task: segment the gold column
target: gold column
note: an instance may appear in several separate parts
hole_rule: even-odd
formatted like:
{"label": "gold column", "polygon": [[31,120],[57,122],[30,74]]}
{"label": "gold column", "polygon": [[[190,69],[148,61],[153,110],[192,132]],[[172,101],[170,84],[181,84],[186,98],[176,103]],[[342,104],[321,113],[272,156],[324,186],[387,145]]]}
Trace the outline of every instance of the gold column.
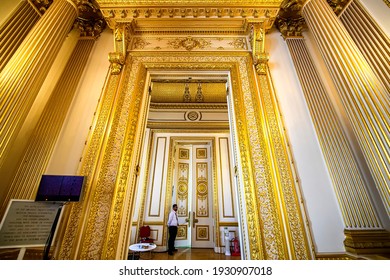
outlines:
{"label": "gold column", "polygon": [[359,169],[348,141],[344,133],[340,122],[322,81],[313,61],[309,53],[303,37],[287,37],[286,41],[298,75],[308,107],[310,111],[318,137],[332,180],[339,203],[344,221],[346,229],[381,229],[380,220],[376,213],[365,185],[364,179]]}
{"label": "gold column", "polygon": [[390,193],[388,187],[390,179],[390,161],[389,94],[378,79],[344,27],[325,0],[310,0],[303,8],[302,13],[308,25],[314,36],[337,88],[362,150],[388,214],[390,215]]}
{"label": "gold column", "polygon": [[4,68],[0,74],[0,168],[4,163],[4,159],[24,121],[28,112],[31,107],[42,84],[66,36],[70,30],[77,16],[77,10],[75,5],[65,0],[56,0],[50,7],[44,15],[34,27]]}
{"label": "gold column", "polygon": [[15,172],[10,178],[14,178],[8,187],[9,190],[5,199],[2,204],[1,213],[5,210],[9,200],[17,198],[20,199],[34,199],[34,198],[40,179],[46,168],[57,139],[60,133],[64,121],[71,103],[76,92],[77,87],[95,41],[94,38],[90,38],[80,39],[77,44],[44,109],[28,143],[22,159],[21,159]]}
{"label": "gold column", "polygon": [[21,1],[12,13],[2,25],[0,28],[0,73],[22,42],[32,28],[40,18],[40,14],[26,1]]}
{"label": "gold column", "polygon": [[358,0],[353,0],[349,6],[344,11],[341,15],[340,19],[356,44],[370,65],[372,69],[385,86],[388,92],[390,92],[390,41],[388,37]]}
{"label": "gold column", "polygon": [[[308,233],[305,227],[304,216],[301,211],[292,168],[286,137],[283,131],[283,126],[268,66],[268,55],[265,51],[265,29],[261,23],[254,22],[252,29],[252,52],[255,71],[256,89],[257,95],[253,101],[259,129],[260,137],[258,141],[259,146],[250,149],[264,149],[265,158],[259,159],[261,153],[255,152],[254,163],[265,163],[253,167],[253,171],[259,183],[256,190],[261,221],[261,227],[265,235],[273,235],[275,242],[265,244],[266,259],[311,259]],[[266,225],[271,217],[279,222],[272,227]],[[262,175],[261,181],[259,175]]]}

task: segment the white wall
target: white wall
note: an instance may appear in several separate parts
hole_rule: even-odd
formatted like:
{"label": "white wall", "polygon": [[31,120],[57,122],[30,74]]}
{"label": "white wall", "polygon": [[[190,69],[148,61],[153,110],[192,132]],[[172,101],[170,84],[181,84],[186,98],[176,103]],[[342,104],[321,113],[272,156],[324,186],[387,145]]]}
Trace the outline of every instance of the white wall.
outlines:
{"label": "white wall", "polygon": [[89,129],[93,120],[93,116],[98,104],[98,100],[102,92],[103,87],[109,67],[108,53],[113,51],[113,45],[112,32],[107,28],[96,41],[76,93],[65,121],[57,143],[46,171],[47,174],[66,174],[71,175],[76,173],[79,165],[79,161],[84,148],[84,144],[88,137]]}
{"label": "white wall", "polygon": [[271,50],[269,64],[272,77],[287,133],[291,144],[291,148],[300,182],[316,249],[316,252],[345,252],[343,244],[344,237],[343,233],[344,227],[336,196],[332,184],[316,135],[302,90],[291,59],[287,45],[278,30],[274,30],[267,35],[266,41],[267,50]]}
{"label": "white wall", "polygon": [[383,29],[386,34],[389,35],[390,33],[390,22],[389,18],[390,14],[390,9],[385,3],[383,0],[359,0],[368,11],[375,20],[377,21],[379,26]]}
{"label": "white wall", "polygon": [[[20,2],[24,2],[21,0],[1,0],[0,5],[0,25],[7,19]],[[26,1],[28,0],[24,0]]]}

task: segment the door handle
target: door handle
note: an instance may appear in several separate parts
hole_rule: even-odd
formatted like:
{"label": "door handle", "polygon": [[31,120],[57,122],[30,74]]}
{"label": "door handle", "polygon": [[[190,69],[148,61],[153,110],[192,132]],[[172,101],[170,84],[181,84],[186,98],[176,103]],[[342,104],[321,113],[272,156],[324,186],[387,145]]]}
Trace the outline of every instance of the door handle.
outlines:
{"label": "door handle", "polygon": [[199,220],[195,218],[195,212],[193,212],[193,227],[195,227],[195,225],[198,221]]}
{"label": "door handle", "polygon": [[191,224],[190,219],[191,221],[191,211],[189,211],[188,218],[185,219],[185,223],[186,222],[189,224]]}

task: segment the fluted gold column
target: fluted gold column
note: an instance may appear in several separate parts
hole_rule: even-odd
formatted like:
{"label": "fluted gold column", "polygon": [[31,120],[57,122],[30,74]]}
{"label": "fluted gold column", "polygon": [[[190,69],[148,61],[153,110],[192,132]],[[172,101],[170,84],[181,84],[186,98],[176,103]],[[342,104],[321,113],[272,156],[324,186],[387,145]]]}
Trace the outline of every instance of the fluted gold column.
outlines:
{"label": "fluted gold column", "polygon": [[5,66],[22,42],[32,28],[40,18],[40,16],[37,12],[26,0],[19,3],[19,4],[12,13],[2,25],[0,28],[0,73]]}
{"label": "fluted gold column", "polygon": [[347,139],[344,133],[340,122],[322,81],[313,61],[309,53],[303,37],[287,37],[286,42],[289,48],[303,91],[306,100],[311,114],[327,165],[328,166],[344,221],[346,229],[378,229],[382,228],[378,217],[373,206],[366,188],[364,180]]}
{"label": "fluted gold column", "polygon": [[66,36],[70,30],[77,16],[77,7],[72,3],[65,0],[56,0],[34,27],[4,68],[0,74],[0,168],[4,163],[4,158],[15,138],[28,112],[31,107],[42,84]]}
{"label": "fluted gold column", "polygon": [[344,11],[339,18],[370,65],[372,69],[385,86],[388,92],[390,92],[390,42],[389,38],[370,15],[362,5],[359,0],[353,0]]}
{"label": "fluted gold column", "polygon": [[337,88],[362,150],[388,214],[390,215],[390,193],[389,189],[390,175],[390,131],[389,93],[372,70],[370,66],[357,47],[341,22],[336,16],[325,0],[310,0],[303,8],[302,13],[308,25],[314,36]]}
{"label": "fluted gold column", "polygon": [[25,152],[13,177],[13,180],[9,187],[8,193],[2,205],[2,211],[7,206],[9,199],[34,199],[41,176],[44,172],[53,150],[69,108],[75,94],[78,83],[86,64],[95,41],[93,38],[79,40],[68,62],[47,103],[28,143]]}

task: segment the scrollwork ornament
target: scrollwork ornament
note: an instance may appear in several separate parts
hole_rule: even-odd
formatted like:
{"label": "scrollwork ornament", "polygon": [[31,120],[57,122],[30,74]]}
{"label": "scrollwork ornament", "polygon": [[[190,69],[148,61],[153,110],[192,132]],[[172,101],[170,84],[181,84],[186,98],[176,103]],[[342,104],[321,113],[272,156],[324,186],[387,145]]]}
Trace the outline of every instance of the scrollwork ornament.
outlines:
{"label": "scrollwork ornament", "polygon": [[124,66],[125,61],[124,57],[122,53],[114,52],[110,53],[109,54],[109,60],[111,64],[111,74],[116,75],[118,75],[121,71],[123,64]]}

